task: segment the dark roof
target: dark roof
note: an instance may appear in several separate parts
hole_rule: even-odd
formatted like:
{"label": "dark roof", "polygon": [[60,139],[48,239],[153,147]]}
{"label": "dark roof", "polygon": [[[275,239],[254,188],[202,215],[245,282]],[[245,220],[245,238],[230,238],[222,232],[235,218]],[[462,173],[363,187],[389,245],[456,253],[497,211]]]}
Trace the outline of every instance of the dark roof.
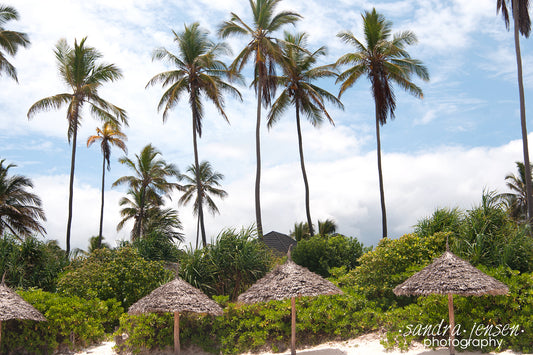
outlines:
{"label": "dark roof", "polygon": [[287,254],[290,245],[294,246],[298,243],[289,236],[275,231],[271,231],[263,236],[263,240],[266,245],[271,249],[276,252],[283,254]]}

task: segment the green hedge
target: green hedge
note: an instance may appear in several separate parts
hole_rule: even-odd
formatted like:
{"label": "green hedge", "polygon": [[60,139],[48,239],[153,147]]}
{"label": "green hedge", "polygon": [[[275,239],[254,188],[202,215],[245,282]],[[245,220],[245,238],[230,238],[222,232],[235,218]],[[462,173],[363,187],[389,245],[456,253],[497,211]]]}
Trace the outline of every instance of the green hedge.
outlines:
{"label": "green hedge", "polygon": [[105,334],[112,331],[112,323],[115,323],[124,310],[117,301],[113,300],[102,301],[98,299],[87,300],[77,297],[66,297],[40,290],[18,291],[22,297],[36,308],[48,319],[44,322],[11,320],[3,322],[2,331],[2,340],[0,350],[1,354],[50,354],[59,349],[76,349],[100,342],[105,338]]}

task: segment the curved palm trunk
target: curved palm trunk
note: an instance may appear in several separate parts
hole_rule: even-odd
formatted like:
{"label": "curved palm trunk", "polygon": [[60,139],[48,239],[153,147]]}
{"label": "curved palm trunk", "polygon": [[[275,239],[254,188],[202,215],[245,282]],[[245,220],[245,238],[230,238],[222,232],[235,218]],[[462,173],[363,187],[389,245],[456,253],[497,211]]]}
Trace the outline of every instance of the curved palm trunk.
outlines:
{"label": "curved palm trunk", "polygon": [[376,126],[377,148],[377,153],[378,169],[379,181],[380,195],[382,215],[382,238],[387,238],[387,224],[386,211],[384,191],[383,183],[383,179],[381,157],[381,153],[380,130],[380,125],[379,120],[377,116],[378,109],[377,108],[377,102],[376,105]]}
{"label": "curved palm trunk", "polygon": [[299,105],[300,104],[296,103],[296,118],[298,138],[299,149],[300,159],[302,174],[304,182],[305,190],[305,197],[306,213],[307,221],[309,228],[310,236],[313,236],[314,234],[311,216],[310,213],[310,201],[309,186],[305,166],[304,159],[303,146],[303,142],[301,130],[299,111]]}
{"label": "curved palm trunk", "polygon": [[522,64],[520,46],[519,38],[518,9],[518,1],[512,1],[514,24],[514,37],[517,67],[520,104],[520,111],[521,127],[523,146],[524,165],[525,171],[526,197],[528,212],[528,220],[530,224],[533,217],[533,207],[532,186],[531,169],[529,157],[528,143],[526,119],[525,106],[525,99],[523,81]]}
{"label": "curved palm trunk", "polygon": [[146,186],[141,186],[141,189],[140,194],[141,192],[139,211],[139,217],[137,225],[137,231],[135,235],[132,235],[132,241],[137,239],[141,239],[141,234],[143,230],[144,212]]}
{"label": "curved palm trunk", "polygon": [[104,154],[103,160],[102,173],[101,194],[101,206],[100,217],[99,232],[97,244],[97,249],[101,248],[102,240],[103,221],[104,209],[104,197],[105,177],[105,166],[106,160]]}
{"label": "curved palm trunk", "polygon": [[205,231],[203,211],[203,191],[201,182],[200,177],[200,170],[198,154],[196,124],[198,115],[196,110],[196,106],[194,105],[195,99],[191,98],[192,105],[193,119],[193,143],[195,164],[196,176],[196,183],[198,206],[198,222],[200,226],[203,247],[207,246],[206,234]]}
{"label": "curved palm trunk", "polygon": [[75,163],[76,149],[77,133],[78,111],[77,106],[73,114],[74,124],[73,136],[72,141],[71,166],[70,176],[69,183],[69,191],[68,214],[67,224],[66,239],[66,253],[68,257],[70,251],[70,247],[71,229],[72,221],[73,199],[73,189],[74,177]]}
{"label": "curved palm trunk", "polygon": [[258,238],[262,240],[263,236],[263,232],[261,215],[260,194],[261,165],[260,138],[261,109],[262,83],[258,83],[257,98],[257,109],[256,132],[256,170],[255,193],[255,207],[257,230]]}

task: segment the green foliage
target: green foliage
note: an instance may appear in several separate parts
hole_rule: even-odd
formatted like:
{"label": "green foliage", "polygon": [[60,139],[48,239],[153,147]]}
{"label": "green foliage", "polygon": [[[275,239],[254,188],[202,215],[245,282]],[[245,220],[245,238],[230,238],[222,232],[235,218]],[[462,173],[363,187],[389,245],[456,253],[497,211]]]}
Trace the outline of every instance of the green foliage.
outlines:
{"label": "green foliage", "polygon": [[21,241],[9,235],[5,234],[0,239],[0,276],[6,271],[6,283],[13,287],[27,288],[34,287],[40,288],[47,291],[55,291],[58,275],[67,263],[64,251],[59,247],[55,241],[49,241],[45,243],[34,237],[28,237]]}
{"label": "green foliage", "polygon": [[[496,278],[506,284],[510,291],[508,295],[498,296],[465,297],[461,296],[454,296],[455,323],[461,325],[461,329],[466,330],[465,334],[459,334],[458,339],[468,338],[473,327],[481,325],[486,326],[503,326],[507,323],[511,326],[518,325],[520,329],[517,336],[496,336],[497,340],[502,340],[502,347],[498,351],[510,348],[515,351],[529,353],[533,351],[533,344],[531,340],[533,336],[533,274],[521,274],[508,268],[501,267],[492,269],[481,267],[482,271]],[[408,325],[435,325],[441,322],[448,325],[448,316],[447,297],[442,295],[432,295],[425,297],[419,297],[415,303],[405,307],[396,309],[388,313],[386,326],[388,330],[387,339],[383,344],[390,348],[396,346],[406,348],[411,341],[416,339],[422,341],[424,337],[404,336]],[[487,335],[475,335],[471,338],[488,339]],[[483,349],[487,351],[496,350],[493,346]],[[478,350],[480,349],[470,346],[467,350]]]}
{"label": "green foliage", "polygon": [[177,262],[183,253],[173,241],[173,240],[162,234],[156,231],[157,232],[152,232],[146,235],[141,239],[133,241],[132,245],[137,249],[139,253],[144,259],[149,260],[157,261],[157,260],[173,262]]}
{"label": "green foliage", "polygon": [[[234,354],[250,351],[257,351],[267,349],[277,351],[284,351],[290,343],[290,336],[291,311],[290,300],[251,305],[240,305],[228,303],[223,316],[216,317],[187,314],[180,316],[180,341],[184,347],[195,345],[211,353]],[[382,312],[374,311],[374,305],[361,296],[353,295],[336,295],[310,298],[301,298],[296,301],[297,323],[297,346],[317,344],[324,340],[345,339],[359,335],[366,332],[378,330],[384,321]],[[129,337],[119,349],[138,352],[144,349],[153,350],[172,345],[172,335],[173,319],[172,314],[157,315],[153,314],[136,316],[122,315],[117,334],[127,333]]]}
{"label": "green foliage", "polygon": [[409,299],[405,297],[397,297],[392,293],[393,288],[418,271],[444,252],[447,233],[437,233],[430,236],[422,237],[415,234],[408,234],[396,239],[382,238],[375,249],[364,254],[359,260],[360,265],[339,280],[340,284],[347,287],[351,287],[365,295],[368,299],[377,301],[381,305],[386,308],[397,302],[401,304],[408,303]]}
{"label": "green foliage", "polygon": [[110,332],[123,310],[119,303],[114,300],[102,301],[95,298],[88,300],[77,297],[67,297],[57,294],[34,289],[26,291],[20,291],[19,294],[42,313],[48,321],[42,322],[12,320],[3,322],[2,339],[0,350],[1,354],[49,354],[58,349],[77,349],[102,341],[105,337],[105,332]]}
{"label": "green foliage", "polygon": [[328,236],[316,235],[308,239],[300,240],[292,253],[292,258],[296,263],[305,267],[314,272],[326,277],[330,276],[329,270],[334,267],[344,267],[348,270],[354,269],[359,264],[357,260],[363,255],[363,245],[355,238],[350,238],[342,235]]}
{"label": "green foliage", "polygon": [[214,242],[203,249],[189,250],[182,260],[179,272],[182,278],[209,295],[229,295],[231,300],[235,300],[238,295],[267,273],[272,265],[272,256],[263,243],[258,240],[254,229],[249,228],[238,231],[232,229],[228,229],[220,233]]}
{"label": "green foliage", "polygon": [[72,261],[71,265],[67,267],[65,272],[60,275],[58,283],[58,291],[67,295],[77,296],[89,299],[96,297],[105,300],[115,298],[127,309],[132,304],[162,284],[171,280],[174,275],[171,271],[165,270],[162,262],[144,260],[132,246],[125,246],[115,250],[103,249],[96,250],[86,258],[79,258]]}

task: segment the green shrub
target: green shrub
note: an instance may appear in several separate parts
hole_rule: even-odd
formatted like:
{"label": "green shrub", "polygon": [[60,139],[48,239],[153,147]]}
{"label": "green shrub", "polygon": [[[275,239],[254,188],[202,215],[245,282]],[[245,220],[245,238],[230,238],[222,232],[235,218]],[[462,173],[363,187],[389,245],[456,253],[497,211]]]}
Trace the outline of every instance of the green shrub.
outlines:
{"label": "green shrub", "polygon": [[408,234],[396,239],[382,238],[377,247],[373,250],[366,253],[359,259],[360,265],[338,280],[340,285],[353,288],[367,297],[367,299],[376,301],[385,308],[389,307],[397,302],[402,305],[412,302],[406,297],[396,297],[392,291],[396,286],[418,271],[444,252],[447,233],[438,233],[430,236],[422,237],[415,234]]}
{"label": "green shrub", "polygon": [[350,238],[342,235],[328,236],[316,235],[307,239],[300,240],[292,253],[292,258],[295,262],[324,277],[330,277],[329,270],[334,267],[345,267],[348,271],[359,265],[358,260],[363,253],[363,245],[355,238]]}
{"label": "green shrub", "polygon": [[12,320],[3,322],[2,339],[0,350],[1,354],[50,354],[56,350],[65,348],[76,349],[100,342],[105,338],[105,332],[111,332],[111,323],[116,323],[123,310],[119,303],[113,300],[103,301],[96,299],[87,300],[77,297],[66,297],[40,290],[19,291],[22,297],[36,308],[48,319],[44,322],[24,321]]}
{"label": "green shrub", "polygon": [[146,235],[142,238],[134,241],[132,244],[138,251],[141,256],[146,260],[161,261],[178,262],[178,261],[183,253],[173,241],[172,239],[156,231]]}
{"label": "green shrub", "polygon": [[237,296],[268,272],[273,262],[271,253],[264,244],[257,239],[254,230],[250,228],[240,230],[228,229],[220,233],[214,242],[203,249],[197,250],[189,250],[180,263],[179,275],[185,280],[209,295],[229,295],[231,300],[235,300]]}
{"label": "green shrub", "polygon": [[74,260],[59,277],[58,286],[58,291],[64,294],[82,297],[89,299],[96,297],[104,300],[116,298],[122,305],[126,309],[135,302],[159,286],[173,279],[175,273],[165,269],[163,263],[158,261],[148,261],[142,258],[136,249],[130,246],[126,246],[115,250],[103,249],[96,250],[86,258],[79,258]]}
{"label": "green shrub", "polygon": [[5,234],[0,239],[0,276],[6,271],[6,283],[14,287],[26,288],[35,287],[43,289],[47,291],[55,291],[58,275],[67,263],[65,252],[58,246],[56,241],[51,241],[43,242],[34,237],[27,237],[21,241],[9,235]]}
{"label": "green shrub", "polygon": [[[472,328],[477,325],[492,326],[508,324],[512,326],[518,325],[520,329],[517,336],[498,336],[494,338],[502,341],[501,350],[491,346],[481,349],[471,346],[467,350],[501,351],[508,349],[528,353],[533,351],[533,303],[533,274],[521,274],[508,268],[501,267],[491,269],[480,267],[483,271],[506,284],[509,288],[509,294],[500,296],[454,296],[455,323],[461,325],[461,329],[466,330],[464,335],[459,334],[458,339],[468,338]],[[387,340],[384,344],[388,347],[400,346],[405,348],[414,339],[422,341],[424,337],[404,336],[408,325],[432,325],[439,324],[442,319],[444,324],[448,325],[448,316],[447,295],[431,295],[424,297],[418,297],[416,303],[405,307],[392,310],[387,313]],[[475,335],[471,338],[488,339],[487,335]]]}

